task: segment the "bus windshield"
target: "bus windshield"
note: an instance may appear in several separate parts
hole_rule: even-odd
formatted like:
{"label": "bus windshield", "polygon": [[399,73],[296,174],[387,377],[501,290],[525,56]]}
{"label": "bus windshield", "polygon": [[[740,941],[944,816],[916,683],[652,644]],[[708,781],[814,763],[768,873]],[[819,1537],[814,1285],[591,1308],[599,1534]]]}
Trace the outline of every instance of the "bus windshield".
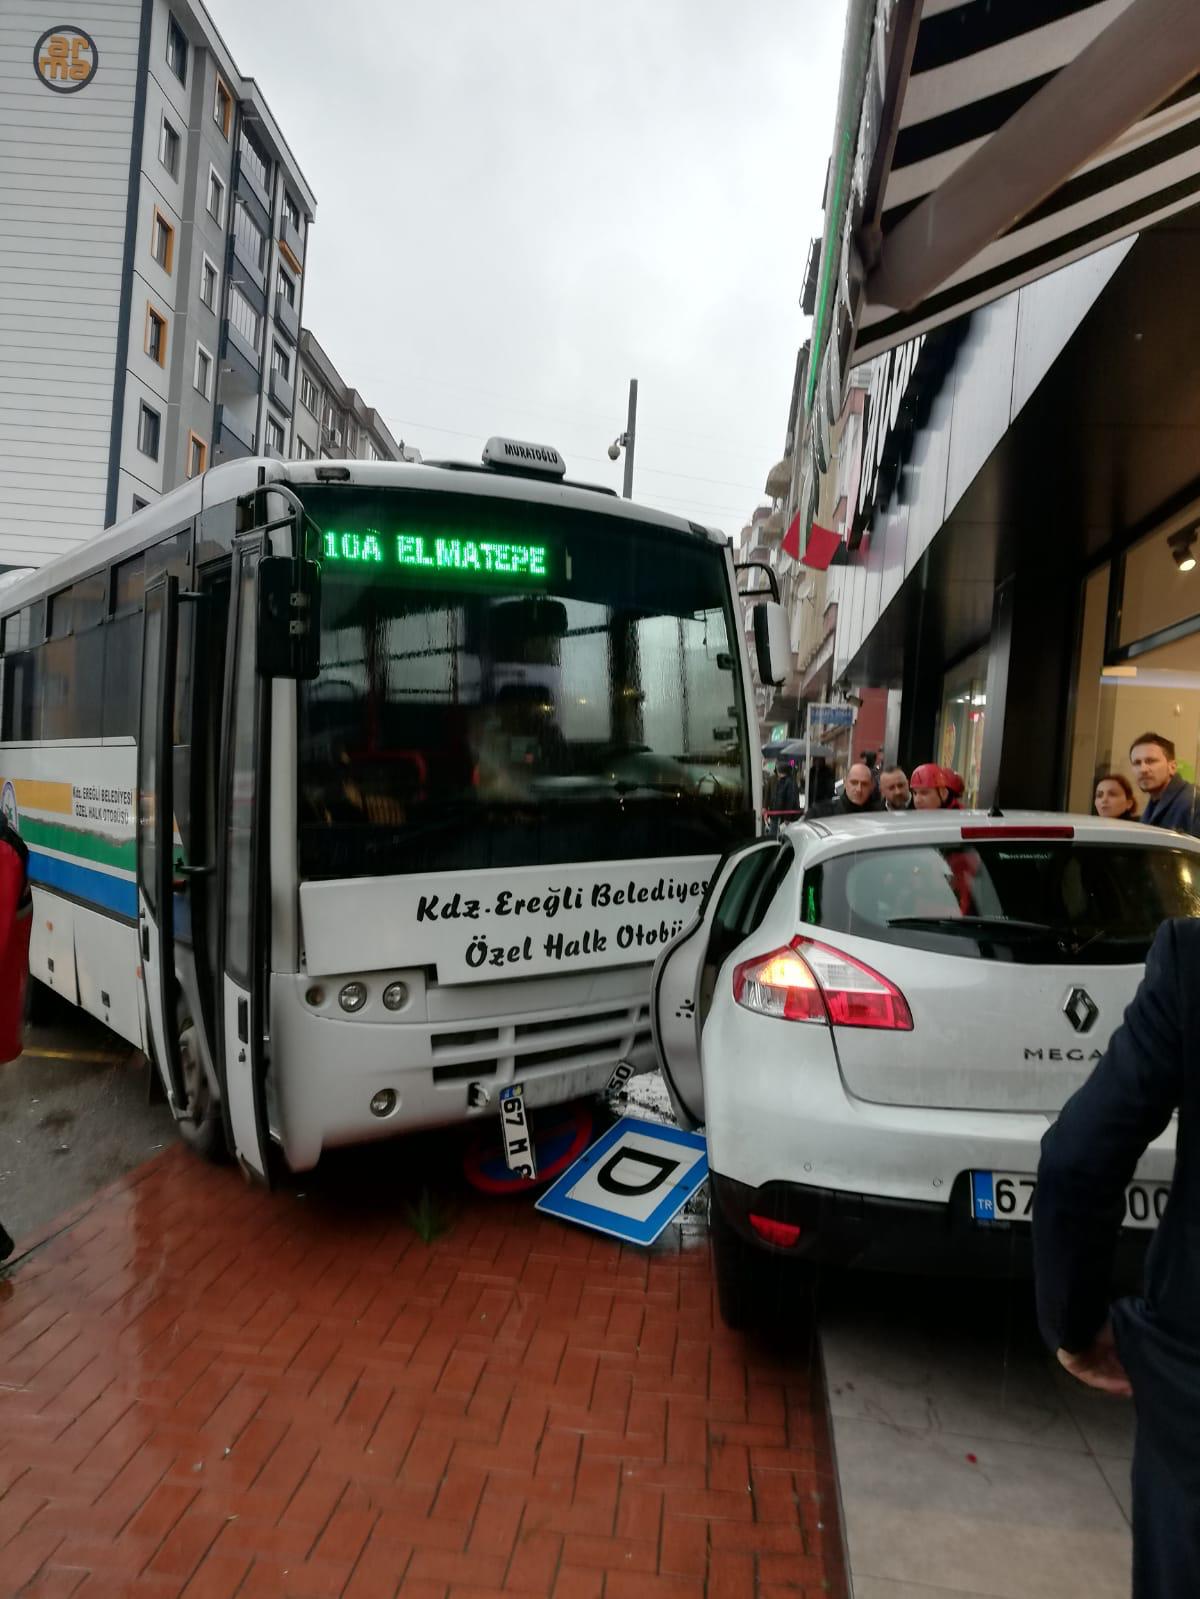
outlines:
{"label": "bus windshield", "polygon": [[320,675],[299,687],[299,841],[301,874],[310,879],[719,853],[754,833],[742,685],[725,551],[712,541],[624,518],[488,496],[346,485],[303,490],[311,545],[322,561]]}

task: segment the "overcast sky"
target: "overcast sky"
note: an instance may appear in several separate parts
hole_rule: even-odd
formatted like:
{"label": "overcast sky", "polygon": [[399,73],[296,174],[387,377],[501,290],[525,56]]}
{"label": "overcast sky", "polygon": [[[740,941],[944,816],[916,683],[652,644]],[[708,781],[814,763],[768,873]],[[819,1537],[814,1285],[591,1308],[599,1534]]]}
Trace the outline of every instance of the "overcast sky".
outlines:
{"label": "overcast sky", "polygon": [[303,316],[342,374],[404,439],[425,453],[475,460],[491,432],[556,444],[574,475],[620,487],[621,469],[605,452],[624,424],[629,378],[640,379],[634,497],[735,532],[761,498],[766,472],[782,452],[796,351],[806,332],[798,301],[807,240],[818,231],[840,63],[844,0],[459,0],[209,0],[210,9],[243,74],[256,76],[317,198]]}

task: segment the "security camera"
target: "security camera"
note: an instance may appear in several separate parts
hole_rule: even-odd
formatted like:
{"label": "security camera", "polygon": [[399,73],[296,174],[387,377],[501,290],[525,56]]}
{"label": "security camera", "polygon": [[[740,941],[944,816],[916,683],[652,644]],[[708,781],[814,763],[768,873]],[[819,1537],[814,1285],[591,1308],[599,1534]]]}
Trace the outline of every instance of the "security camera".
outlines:
{"label": "security camera", "polygon": [[615,461],[619,458],[621,450],[621,445],[619,440],[615,440],[609,445],[607,453],[610,459]]}

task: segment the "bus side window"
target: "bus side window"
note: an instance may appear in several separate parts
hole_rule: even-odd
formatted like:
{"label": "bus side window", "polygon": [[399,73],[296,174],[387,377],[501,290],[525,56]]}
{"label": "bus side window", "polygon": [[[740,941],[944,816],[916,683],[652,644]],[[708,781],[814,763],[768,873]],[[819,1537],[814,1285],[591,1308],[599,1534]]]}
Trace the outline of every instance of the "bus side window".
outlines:
{"label": "bus side window", "polygon": [[110,619],[100,631],[103,641],[105,691],[103,700],[102,733],[105,738],[136,737],[138,732],[143,620],[141,610]]}
{"label": "bus side window", "polygon": [[104,627],[105,687],[102,726],[104,738],[136,737],[138,732],[145,576],[145,557],[140,553],[116,565],[112,575],[112,615]]}

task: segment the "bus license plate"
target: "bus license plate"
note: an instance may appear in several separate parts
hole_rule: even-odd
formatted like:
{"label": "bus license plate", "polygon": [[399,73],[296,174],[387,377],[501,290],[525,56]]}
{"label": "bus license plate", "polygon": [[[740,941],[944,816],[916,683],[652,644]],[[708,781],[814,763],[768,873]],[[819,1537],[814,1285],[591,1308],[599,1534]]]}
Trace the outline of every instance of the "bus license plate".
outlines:
{"label": "bus license plate", "polygon": [[[1031,1221],[1037,1181],[1033,1175],[1002,1172],[972,1172],[971,1177],[971,1205],[973,1218],[978,1221]],[[1132,1228],[1154,1228],[1162,1218],[1170,1190],[1170,1184],[1148,1181],[1136,1181],[1128,1186],[1126,1193],[1126,1212],[1123,1225]]]}
{"label": "bus license plate", "polygon": [[536,1162],[527,1119],[523,1084],[512,1084],[502,1089],[500,1095],[500,1116],[504,1142],[506,1164],[515,1175],[528,1178],[536,1177]]}

